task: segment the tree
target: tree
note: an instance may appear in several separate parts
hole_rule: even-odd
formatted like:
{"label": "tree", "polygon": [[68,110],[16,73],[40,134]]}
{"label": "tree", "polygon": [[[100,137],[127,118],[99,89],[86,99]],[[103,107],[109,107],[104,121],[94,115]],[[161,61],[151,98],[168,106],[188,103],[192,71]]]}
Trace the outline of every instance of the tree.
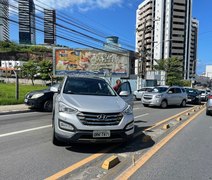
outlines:
{"label": "tree", "polygon": [[183,79],[183,68],[182,61],[180,60],[176,57],[170,57],[172,58],[162,59],[157,62],[158,64],[154,66],[155,70],[162,70],[166,72],[166,84],[169,85],[180,85],[183,83],[181,82]]}
{"label": "tree", "polygon": [[39,62],[39,68],[38,72],[40,73],[40,76],[42,80],[51,80],[51,84],[53,80],[53,68],[52,61],[50,60],[43,60]]}
{"label": "tree", "polygon": [[29,60],[28,62],[24,63],[22,67],[21,68],[23,76],[27,77],[27,78],[31,79],[32,83],[33,87],[34,86],[34,82],[35,76],[38,72],[38,63],[34,60]]}

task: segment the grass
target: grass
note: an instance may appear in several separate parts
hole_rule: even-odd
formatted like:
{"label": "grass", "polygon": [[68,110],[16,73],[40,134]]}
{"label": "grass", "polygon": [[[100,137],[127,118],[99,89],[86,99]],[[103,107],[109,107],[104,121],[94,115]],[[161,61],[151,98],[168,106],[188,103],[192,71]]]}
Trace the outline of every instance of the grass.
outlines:
{"label": "grass", "polygon": [[19,99],[17,102],[16,97],[16,87],[14,83],[0,83],[0,105],[9,105],[20,104],[24,103],[24,98],[27,93],[34,90],[39,90],[48,88],[46,86],[38,85],[33,86],[31,85],[27,85],[19,84]]}

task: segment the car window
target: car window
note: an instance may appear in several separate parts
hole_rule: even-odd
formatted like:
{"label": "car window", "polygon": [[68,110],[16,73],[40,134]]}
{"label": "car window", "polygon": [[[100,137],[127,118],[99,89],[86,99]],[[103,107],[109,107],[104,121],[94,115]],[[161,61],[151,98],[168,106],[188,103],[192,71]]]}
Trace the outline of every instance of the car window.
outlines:
{"label": "car window", "polygon": [[120,88],[119,88],[117,92],[118,94],[122,91],[126,91],[130,93],[131,95],[131,88],[129,82],[126,82],[122,83]]}
{"label": "car window", "polygon": [[168,93],[172,94],[175,93],[175,88],[170,88],[168,91]]}
{"label": "car window", "polygon": [[183,88],[181,88],[182,92],[185,93],[187,91]]}
{"label": "car window", "polygon": [[160,93],[164,92],[169,88],[165,87],[155,87],[150,90],[148,91],[151,92]]}
{"label": "car window", "polygon": [[180,88],[175,88],[175,93],[182,93]]}

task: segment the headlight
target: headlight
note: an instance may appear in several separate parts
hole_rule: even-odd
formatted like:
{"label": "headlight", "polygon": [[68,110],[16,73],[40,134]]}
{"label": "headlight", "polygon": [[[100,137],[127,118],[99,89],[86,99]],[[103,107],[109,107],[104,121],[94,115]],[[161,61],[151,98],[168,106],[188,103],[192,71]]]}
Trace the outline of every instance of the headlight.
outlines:
{"label": "headlight", "polygon": [[161,95],[156,95],[155,98],[161,98],[163,96]]}
{"label": "headlight", "polygon": [[44,93],[37,93],[33,95],[32,95],[31,99],[36,99],[44,95]]}
{"label": "headlight", "polygon": [[128,115],[133,114],[133,110],[132,106],[128,105],[128,107],[122,112]]}
{"label": "headlight", "polygon": [[70,114],[76,113],[77,111],[77,110],[73,108],[68,106],[61,102],[59,102],[59,107],[58,105],[59,111],[60,112],[64,112]]}

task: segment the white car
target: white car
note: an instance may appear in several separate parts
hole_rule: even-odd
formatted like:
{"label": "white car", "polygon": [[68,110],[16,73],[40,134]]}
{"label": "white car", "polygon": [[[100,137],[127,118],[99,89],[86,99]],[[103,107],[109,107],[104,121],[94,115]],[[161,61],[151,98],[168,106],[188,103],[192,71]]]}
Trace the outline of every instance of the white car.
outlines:
{"label": "white car", "polygon": [[57,145],[61,145],[73,143],[84,142],[88,143],[91,142],[100,142],[104,143],[109,142],[116,142],[125,141],[133,136],[134,130],[134,119],[132,103],[133,103],[133,98],[129,82],[123,82],[117,94],[113,89],[104,79],[99,78],[77,77],[69,77],[69,76],[64,79],[62,86],[58,88],[51,88],[52,91],[58,94],[54,96],[53,119],[53,144]]}
{"label": "white car", "polygon": [[152,87],[146,87],[142,88],[133,92],[134,97],[136,100],[140,100],[141,99],[144,92],[148,92],[152,90],[154,88]]}

